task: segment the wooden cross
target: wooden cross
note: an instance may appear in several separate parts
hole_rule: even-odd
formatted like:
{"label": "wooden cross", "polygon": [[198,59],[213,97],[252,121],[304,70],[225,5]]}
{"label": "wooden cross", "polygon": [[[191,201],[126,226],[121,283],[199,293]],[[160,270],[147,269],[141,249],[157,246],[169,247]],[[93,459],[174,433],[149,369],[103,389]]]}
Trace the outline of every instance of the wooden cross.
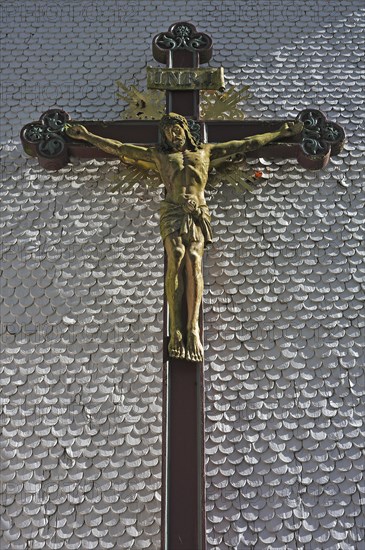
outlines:
{"label": "wooden cross", "polygon": [[[204,389],[203,364],[181,359],[169,358],[167,350],[167,306],[165,298],[164,315],[163,460],[162,521],[162,550],[203,550],[205,546],[205,480],[204,457]],[[153,40],[153,57],[159,62],[166,65],[171,72],[157,74],[158,79],[166,78],[165,89],[172,88],[166,92],[166,110],[183,115],[189,119],[204,141],[223,142],[242,139],[257,134],[277,131],[284,120],[212,121],[203,122],[199,118],[199,84],[190,85],[198,73],[200,64],[209,62],[212,55],[212,40],[207,34],[198,32],[191,23],[181,22],[171,26],[167,32],[157,35]],[[306,109],[296,118],[305,124],[301,135],[277,141],[249,154],[247,156],[277,158],[296,158],[303,167],[310,169],[319,169],[325,167],[331,155],[336,155],[341,151],[345,137],[343,129],[335,123],[328,122],[323,113],[314,109]],[[117,158],[87,143],[73,140],[65,134],[65,124],[71,119],[67,113],[58,109],[52,109],[43,114],[38,122],[29,123],[21,130],[21,139],[26,153],[37,157],[42,167],[49,170],[56,170],[66,165],[70,156],[87,159],[96,158]],[[127,143],[153,145],[159,142],[159,121],[124,120],[117,122],[77,121],[94,134]],[[196,89],[181,89],[184,82],[189,86]],[[202,313],[199,324],[203,333]],[[194,69],[196,73],[187,70]]]}

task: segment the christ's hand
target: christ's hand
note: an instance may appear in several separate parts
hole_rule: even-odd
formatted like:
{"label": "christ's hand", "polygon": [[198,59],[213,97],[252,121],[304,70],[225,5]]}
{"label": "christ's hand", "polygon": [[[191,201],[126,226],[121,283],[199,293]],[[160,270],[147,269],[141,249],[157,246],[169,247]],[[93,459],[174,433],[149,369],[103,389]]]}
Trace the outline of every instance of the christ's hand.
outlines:
{"label": "christ's hand", "polygon": [[298,121],[291,121],[285,123],[281,126],[279,131],[280,133],[280,137],[291,137],[298,134],[302,131],[304,126],[302,122]]}
{"label": "christ's hand", "polygon": [[66,134],[73,139],[88,140],[89,134],[88,130],[83,126],[78,124],[68,124],[66,128]]}

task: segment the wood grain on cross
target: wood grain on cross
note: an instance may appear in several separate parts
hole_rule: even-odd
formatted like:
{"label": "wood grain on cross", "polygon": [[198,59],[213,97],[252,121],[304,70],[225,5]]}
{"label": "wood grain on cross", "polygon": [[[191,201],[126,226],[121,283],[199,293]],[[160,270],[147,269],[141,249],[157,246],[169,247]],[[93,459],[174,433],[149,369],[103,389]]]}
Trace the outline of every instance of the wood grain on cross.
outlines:
{"label": "wood grain on cross", "polygon": [[[163,451],[162,550],[193,550],[205,548],[205,481],[204,458],[204,391],[203,364],[168,357],[167,346],[168,335],[167,304],[165,298],[164,311],[164,328]],[[298,117],[304,124],[302,135],[277,141],[248,154],[253,157],[286,158],[296,158],[301,165],[309,169],[321,169],[328,163],[330,156],[340,153],[344,140],[344,131],[339,125],[327,121],[325,116],[317,109],[305,109]],[[46,169],[55,170],[65,166],[71,156],[87,159],[94,158],[117,158],[85,142],[74,141],[64,134],[65,123],[71,118],[63,111],[56,108],[46,112],[38,122],[28,124],[21,130],[21,138],[25,151],[32,156],[37,156],[41,165]],[[254,121],[199,121],[199,90],[180,90],[174,89],[166,93],[166,111],[177,113],[197,122],[202,138],[210,142],[226,142],[278,130],[284,120]],[[194,26],[189,23],[178,23],[171,26],[168,32],[157,35],[153,41],[153,54],[155,59],[169,68],[191,68],[198,69],[200,64],[208,62],[212,55],[212,41],[208,35],[197,32]],[[150,146],[159,142],[159,121],[124,120],[117,122],[77,121],[94,134],[123,142]],[[200,325],[203,332],[202,314],[200,314]]]}

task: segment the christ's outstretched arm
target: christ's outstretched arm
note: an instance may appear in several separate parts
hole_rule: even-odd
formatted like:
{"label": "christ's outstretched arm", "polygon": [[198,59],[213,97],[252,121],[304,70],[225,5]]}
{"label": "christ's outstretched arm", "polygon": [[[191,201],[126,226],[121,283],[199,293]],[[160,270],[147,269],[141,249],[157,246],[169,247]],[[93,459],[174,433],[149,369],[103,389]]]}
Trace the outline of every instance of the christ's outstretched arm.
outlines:
{"label": "christ's outstretched arm", "polygon": [[288,122],[283,124],[280,129],[274,132],[269,132],[248,137],[242,140],[234,140],[229,142],[214,144],[210,145],[211,157],[212,160],[235,158],[237,155],[237,159],[242,156],[243,159],[246,152],[258,149],[271,142],[280,138],[291,137],[298,134],[302,131],[303,127],[302,122],[292,122]]}
{"label": "christ's outstretched arm", "polygon": [[132,144],[126,144],[113,139],[105,138],[99,136],[91,133],[84,126],[76,124],[70,124],[67,129],[66,132],[68,136],[74,139],[86,141],[94,145],[98,148],[108,153],[116,156],[126,163],[136,163],[143,168],[157,170],[154,160],[153,149],[141,146],[137,146]]}

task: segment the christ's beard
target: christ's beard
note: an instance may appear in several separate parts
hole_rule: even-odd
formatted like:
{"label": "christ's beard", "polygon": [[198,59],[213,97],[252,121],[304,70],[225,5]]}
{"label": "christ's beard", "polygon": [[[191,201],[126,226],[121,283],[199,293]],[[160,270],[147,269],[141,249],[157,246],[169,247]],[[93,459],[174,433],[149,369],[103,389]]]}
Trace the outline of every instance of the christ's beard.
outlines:
{"label": "christ's beard", "polygon": [[177,139],[171,142],[171,144],[172,148],[176,151],[182,151],[185,145],[185,141],[183,140]]}

